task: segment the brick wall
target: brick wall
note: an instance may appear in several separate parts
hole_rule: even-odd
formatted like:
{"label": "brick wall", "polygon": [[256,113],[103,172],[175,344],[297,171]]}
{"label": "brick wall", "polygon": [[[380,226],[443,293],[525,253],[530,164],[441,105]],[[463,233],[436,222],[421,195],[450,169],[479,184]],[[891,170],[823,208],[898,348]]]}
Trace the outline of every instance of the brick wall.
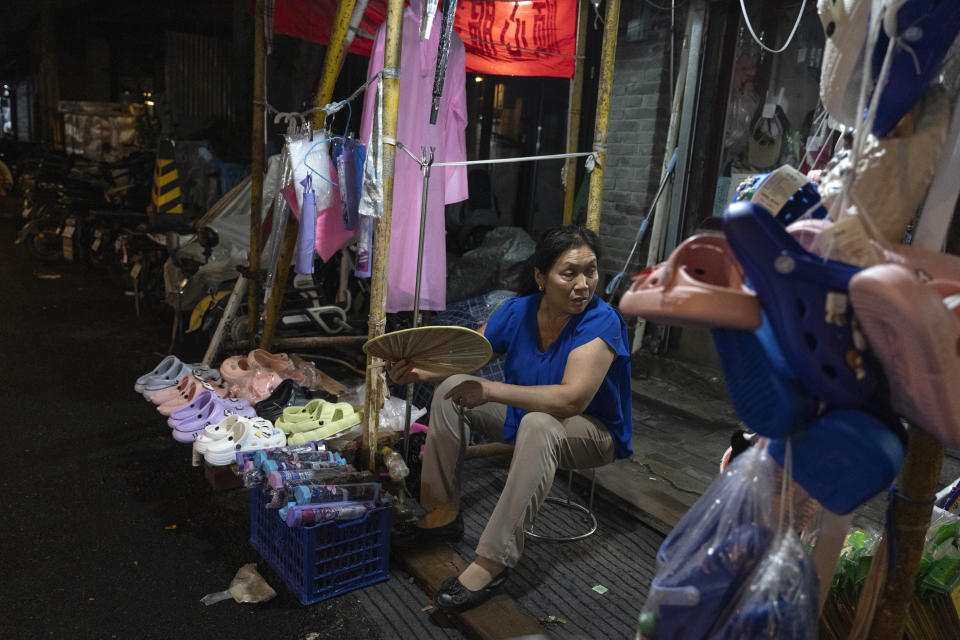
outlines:
{"label": "brick wall", "polygon": [[[669,120],[670,100],[669,90],[670,12],[656,9],[642,0],[624,0],[622,4],[608,130],[608,141],[604,179],[600,234],[603,256],[600,267],[604,277],[620,271],[632,246],[636,232],[650,205],[659,183]],[[632,271],[646,259],[646,240],[631,261]],[[684,17],[678,10],[675,21],[678,32],[676,48],[681,46]]]}

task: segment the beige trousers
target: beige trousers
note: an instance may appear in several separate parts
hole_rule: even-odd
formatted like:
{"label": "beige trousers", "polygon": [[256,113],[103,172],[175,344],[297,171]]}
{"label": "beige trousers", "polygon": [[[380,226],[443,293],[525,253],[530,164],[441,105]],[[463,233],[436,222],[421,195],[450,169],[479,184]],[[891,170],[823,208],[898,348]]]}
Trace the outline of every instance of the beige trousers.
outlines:
{"label": "beige trousers", "polygon": [[[544,413],[528,413],[521,420],[505,487],[479,541],[476,554],[509,567],[516,566],[523,549],[524,529],[529,526],[551,488],[556,470],[599,467],[614,460],[613,440],[607,428],[597,418],[581,415],[561,420]],[[459,413],[453,401],[442,398],[452,387],[473,376],[454,375],[437,386],[431,406],[428,436],[424,453],[421,483],[421,501],[425,506],[460,511],[460,479],[466,445],[469,441],[471,429],[475,429],[491,440],[502,440],[507,406],[496,403],[488,403],[472,409],[464,409],[464,427],[461,435]]]}

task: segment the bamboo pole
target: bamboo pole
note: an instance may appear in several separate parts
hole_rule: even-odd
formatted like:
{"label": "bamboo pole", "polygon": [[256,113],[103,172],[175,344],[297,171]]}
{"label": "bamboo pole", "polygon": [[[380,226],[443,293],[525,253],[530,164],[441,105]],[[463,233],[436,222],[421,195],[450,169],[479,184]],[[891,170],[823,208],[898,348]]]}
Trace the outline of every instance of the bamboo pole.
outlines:
{"label": "bamboo pole", "polygon": [[598,234],[599,230],[602,200],[604,168],[606,157],[607,134],[616,52],[616,41],[618,33],[620,0],[607,0],[601,61],[601,65],[594,139],[594,149],[598,156],[596,166],[591,173],[586,226]]}
{"label": "bamboo pole", "polygon": [[[344,61],[348,44],[346,40],[350,30],[351,19],[357,0],[340,0],[326,51],[322,73],[315,100],[315,106],[324,106],[331,101],[337,77]],[[288,242],[295,243],[298,226],[294,218],[290,216],[285,233],[283,249],[278,259],[276,276],[273,283],[272,291],[265,317],[260,347],[267,350],[271,348],[286,286],[291,261],[293,257],[293,250],[287,251]],[[324,116],[323,112],[317,112],[314,121],[314,127],[322,127]]]}
{"label": "bamboo pole", "polygon": [[242,274],[237,280],[219,322],[214,334],[211,339],[202,361],[206,365],[211,365],[216,357],[221,345],[226,329],[233,320],[239,307],[240,302],[244,295],[248,286],[248,281]]}
{"label": "bamboo pole", "polygon": [[909,446],[898,483],[898,489],[902,497],[897,497],[887,509],[892,509],[894,535],[893,540],[887,542],[894,544],[894,564],[888,568],[887,577],[879,598],[869,635],[871,639],[884,640],[903,637],[910,602],[914,594],[916,574],[922,556],[926,533],[929,527],[933,503],[944,455],[944,446],[927,432],[919,427],[910,427],[909,432]]}
{"label": "bamboo pole", "polygon": [[253,114],[251,148],[251,208],[250,231],[249,268],[250,274],[248,304],[248,334],[253,341],[259,325],[259,311],[262,287],[260,277],[260,257],[261,245],[260,230],[262,219],[263,186],[265,167],[265,147],[264,143],[265,129],[265,0],[256,0],[254,20],[254,35]]}
{"label": "bamboo pole", "polygon": [[285,290],[291,263],[296,247],[299,224],[296,218],[290,214],[287,222],[272,288],[271,297],[268,304],[267,313],[260,342],[260,348],[270,351],[273,345],[276,325]]}
{"label": "bamboo pole", "polygon": [[[567,153],[574,153],[578,151],[583,85],[583,77],[586,34],[588,13],[590,4],[588,0],[579,0],[579,7],[577,23],[575,70],[571,83],[569,102],[567,130]],[[577,184],[577,168],[576,159],[570,158],[566,160],[565,174],[566,178],[563,217],[563,225],[571,224]]]}
{"label": "bamboo pole", "polygon": [[[336,81],[345,58],[351,22],[357,0],[339,0],[326,52],[322,75],[314,102],[315,106],[325,106],[331,101]],[[314,116],[314,129],[322,128],[325,117],[325,112],[316,112]]]}
{"label": "bamboo pole", "polygon": [[[377,220],[374,236],[369,313],[369,339],[383,334],[385,329],[386,276],[390,246],[396,147],[384,143],[382,152],[383,164],[383,216]],[[396,139],[399,101],[399,68],[401,60],[403,8],[403,0],[388,0],[384,54],[384,74],[382,78],[383,114],[383,137]],[[379,358],[368,356],[366,371],[366,385],[363,438],[362,445],[368,452],[370,469],[374,469],[378,426],[377,419],[382,402],[381,378],[384,362]]]}

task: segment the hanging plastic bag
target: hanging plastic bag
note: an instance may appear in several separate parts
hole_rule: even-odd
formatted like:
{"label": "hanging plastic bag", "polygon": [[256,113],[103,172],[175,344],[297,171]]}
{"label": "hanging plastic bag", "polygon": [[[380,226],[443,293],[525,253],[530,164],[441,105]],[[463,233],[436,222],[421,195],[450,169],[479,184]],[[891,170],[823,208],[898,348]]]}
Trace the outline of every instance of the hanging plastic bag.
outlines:
{"label": "hanging plastic bag", "polygon": [[[329,148],[330,136],[328,132],[324,131],[315,132],[310,136],[309,127],[305,125],[306,133],[302,132],[291,136],[285,136],[290,157],[291,166],[293,171],[293,181],[297,184],[302,184],[307,175],[315,176],[314,185],[315,205],[318,210],[323,210],[329,207],[332,201],[332,193],[333,181],[331,175],[331,166]],[[302,209],[303,205],[302,193],[297,193],[298,208]]]}
{"label": "hanging plastic bag", "polygon": [[355,276],[358,278],[370,278],[372,269],[372,255],[374,222],[374,218],[363,214],[360,218],[360,231],[358,235],[355,268]]}
{"label": "hanging plastic bag", "polygon": [[663,543],[658,553],[658,570],[639,618],[639,636],[652,639],[704,638],[766,555],[774,536],[775,519],[771,507],[775,491],[775,463],[763,447],[754,447],[740,455],[714,481],[680,521]]}
{"label": "hanging plastic bag", "polygon": [[359,206],[360,215],[381,218],[383,213],[383,198],[384,194],[383,181],[383,159],[382,155],[383,139],[383,105],[382,84],[378,81],[377,85],[374,115],[363,169],[362,194]]}
{"label": "hanging plastic bag", "polygon": [[[819,627],[819,580],[813,560],[804,547],[794,527],[794,514],[791,452],[788,446],[785,456],[779,500],[780,509],[770,509],[779,512],[777,537],[766,557],[741,591],[708,637],[712,640],[759,640],[773,638],[780,640],[817,640]],[[784,523],[784,511],[789,515]]]}
{"label": "hanging plastic bag", "polygon": [[816,640],[818,632],[818,599],[819,581],[811,558],[804,548],[797,533],[790,527],[774,545],[772,553],[766,558],[741,594],[737,603],[717,633],[709,636],[716,640],[744,640],[774,638],[781,640]]}
{"label": "hanging plastic bag", "polygon": [[333,144],[333,157],[337,170],[340,200],[343,212],[344,228],[353,231],[357,230],[360,224],[359,219],[359,206],[363,175],[363,170],[366,154],[366,148],[357,141],[346,137],[344,141]]}
{"label": "hanging plastic bag", "polygon": [[308,175],[300,183],[303,187],[302,203],[295,258],[295,273],[300,274],[312,274],[314,270],[315,237],[316,219],[315,194],[312,184],[312,176]]}
{"label": "hanging plastic bag", "polygon": [[[267,308],[272,292],[272,287],[276,274],[276,266],[279,261],[279,255],[286,226],[291,210],[288,205],[288,201],[285,195],[285,188],[292,185],[293,174],[288,147],[284,146],[280,161],[281,165],[281,176],[274,202],[270,233],[263,249],[261,264],[265,271],[263,308]],[[295,194],[292,202],[297,203]]]}

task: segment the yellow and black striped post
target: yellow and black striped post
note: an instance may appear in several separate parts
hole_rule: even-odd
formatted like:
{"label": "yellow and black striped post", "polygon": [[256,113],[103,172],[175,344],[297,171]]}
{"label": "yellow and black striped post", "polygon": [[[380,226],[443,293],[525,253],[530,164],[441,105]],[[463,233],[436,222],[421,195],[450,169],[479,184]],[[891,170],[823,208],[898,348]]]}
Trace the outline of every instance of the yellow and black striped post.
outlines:
{"label": "yellow and black striped post", "polygon": [[152,194],[152,200],[155,216],[167,214],[183,214],[184,212],[172,140],[162,139],[159,145],[155,167]]}

